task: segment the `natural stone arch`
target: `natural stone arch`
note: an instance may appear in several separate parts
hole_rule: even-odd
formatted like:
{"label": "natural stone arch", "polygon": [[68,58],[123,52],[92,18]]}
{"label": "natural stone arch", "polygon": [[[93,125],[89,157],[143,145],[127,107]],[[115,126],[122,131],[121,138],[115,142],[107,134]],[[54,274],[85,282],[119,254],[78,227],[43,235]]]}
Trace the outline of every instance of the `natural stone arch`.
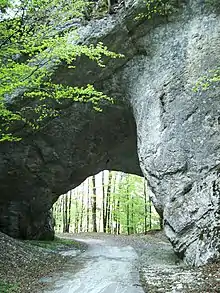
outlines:
{"label": "natural stone arch", "polygon": [[[196,93],[192,91],[193,84],[203,75],[220,63],[220,11],[207,9],[205,2],[195,1],[184,1],[183,6],[174,14],[168,17],[159,17],[151,21],[133,22],[137,5],[120,16],[110,16],[105,19],[91,22],[80,30],[82,41],[93,40],[94,42],[103,41],[113,50],[127,54],[125,58],[117,60],[106,60],[108,66],[102,70],[84,58],[78,60],[78,69],[71,71],[64,65],[55,71],[54,79],[71,85],[93,83],[99,89],[116,98],[116,105],[105,105],[103,113],[94,113],[85,105],[73,105],[66,108],[66,115],[71,112],[71,119],[66,119],[67,129],[62,123],[62,118],[55,119],[39,134],[25,138],[20,144],[0,145],[1,165],[0,181],[1,202],[5,202],[17,195],[17,200],[29,201],[27,212],[31,206],[38,211],[48,210],[55,197],[64,192],[66,187],[72,188],[93,172],[106,169],[106,162],[110,164],[109,168],[132,173],[140,174],[136,152],[138,155],[141,169],[155,195],[153,199],[157,209],[164,214],[165,230],[176,252],[190,264],[198,265],[218,259],[220,255],[219,228],[220,224],[219,201],[220,193],[219,170],[220,158],[219,143],[220,139],[219,130],[219,87],[214,87],[209,91]],[[99,133],[102,120],[105,124],[107,133],[103,141],[88,140],[90,134],[89,129],[94,128]],[[59,161],[56,169],[53,164],[49,178],[46,171],[38,168],[51,163]],[[61,143],[65,142],[63,132],[67,136],[70,143],[74,139],[73,145],[61,147]],[[96,145],[102,149],[102,156],[93,156]],[[10,227],[8,218],[10,214],[7,210],[1,218],[8,223],[5,227]],[[81,152],[79,148],[82,143],[81,134],[87,152]],[[75,177],[75,183],[66,184],[70,177]],[[51,138],[56,146],[54,151],[49,142]],[[57,138],[53,138],[54,131],[60,134]],[[75,122],[82,121],[81,128]],[[81,164],[75,163],[74,168],[70,163],[75,161]],[[74,132],[65,133],[74,127]],[[44,157],[50,158],[46,164]],[[60,177],[60,182],[56,182],[56,177]],[[74,116],[79,120],[71,120]],[[72,149],[74,144],[75,153]]]}
{"label": "natural stone arch", "polygon": [[3,154],[2,159],[10,163],[1,166],[6,169],[2,174],[1,197],[1,230],[6,233],[12,236],[22,238],[38,238],[51,237],[53,232],[48,211],[60,195],[77,186],[89,176],[105,169],[118,170],[141,175],[136,148],[136,128],[134,119],[130,108],[124,104],[118,105],[107,104],[103,106],[103,112],[98,112],[92,109],[91,105],[85,105],[75,104],[68,108],[62,116],[57,118],[53,121],[42,131],[38,134],[29,136],[24,138],[21,143],[1,145]]}

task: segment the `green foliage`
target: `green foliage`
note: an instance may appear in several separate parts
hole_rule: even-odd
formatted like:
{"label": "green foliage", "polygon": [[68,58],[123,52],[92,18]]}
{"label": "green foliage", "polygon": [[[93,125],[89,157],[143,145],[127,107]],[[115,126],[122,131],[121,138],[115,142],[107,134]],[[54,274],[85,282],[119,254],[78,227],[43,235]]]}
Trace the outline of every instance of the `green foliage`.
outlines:
{"label": "green foliage", "polygon": [[[142,192],[142,178],[135,176],[126,174],[120,183],[119,188],[117,192],[114,196],[117,201],[118,199],[120,203],[119,210],[117,207],[114,212],[115,218],[120,220],[122,231],[123,233],[127,233],[128,228],[132,229],[137,230],[136,228],[141,227],[144,222],[144,199],[140,195]],[[127,220],[128,212],[129,208],[129,223]]]}
{"label": "green foliage", "polygon": [[[152,229],[156,229],[159,228],[159,216],[155,212],[150,215],[145,215],[145,202],[143,190],[143,178],[139,177],[140,176],[126,174],[120,183],[118,191],[113,195],[114,200],[121,202],[118,210],[117,206],[114,211],[115,219],[119,220],[121,225],[122,233],[127,233],[128,229],[131,234],[136,233],[143,233],[144,229],[144,225],[145,217],[151,217],[152,225]],[[149,210],[150,205],[152,205],[150,201],[146,203],[147,205],[147,210]],[[150,225],[148,224],[148,230]]]}
{"label": "green foliage", "polygon": [[13,283],[15,284],[13,284],[6,282],[0,280],[0,292],[3,293],[13,293],[17,292],[18,288],[19,288],[19,284]]}
{"label": "green foliage", "polygon": [[[61,0],[30,0],[20,1],[1,0],[0,5],[0,97],[0,141],[9,140],[21,140],[13,135],[12,130],[17,121],[22,121],[24,125],[37,129],[41,126],[42,121],[46,118],[52,118],[59,114],[53,107],[51,110],[51,103],[47,103],[48,99],[55,100],[57,104],[62,103],[63,100],[68,99],[75,102],[93,102],[95,110],[100,110],[98,104],[101,98],[111,100],[101,93],[95,90],[91,84],[84,88],[79,88],[53,82],[53,70],[63,62],[67,64],[70,69],[74,69],[74,63],[77,58],[83,55],[98,63],[99,66],[104,67],[102,60],[103,56],[111,58],[123,57],[108,50],[101,42],[96,45],[78,45],[74,42],[77,37],[75,32],[76,28],[72,23],[72,18],[81,17],[88,2],[81,0],[71,0],[67,1]],[[17,97],[26,99],[25,104],[29,105],[20,109],[12,110],[7,103],[7,101]],[[28,106],[32,103],[26,101],[31,99],[34,101],[34,107]],[[32,108],[32,116],[30,120],[30,108]]]}
{"label": "green foliage", "polygon": [[[103,231],[103,206],[105,216],[109,209],[109,221],[107,218],[107,232],[111,233],[115,232],[113,226],[117,222],[120,227],[120,232],[124,234],[130,233],[128,234],[139,233],[143,233],[147,230],[160,228],[160,219],[147,195],[145,204],[144,185],[144,179],[136,175],[121,173],[122,172],[111,171],[112,176],[110,182],[109,181],[106,176],[104,186],[99,173],[96,178],[96,216],[98,231]],[[53,210],[55,221],[55,228],[56,232],[63,232],[65,211],[66,207],[70,226],[70,232],[78,233],[79,232],[92,231],[93,227],[92,222],[92,213],[91,200],[93,196],[93,185],[90,186],[91,178],[88,178],[82,185],[65,195],[62,195],[54,205]],[[103,186],[105,190],[104,203],[103,202]],[[107,200],[107,189],[110,191],[109,197]],[[70,197],[71,199],[71,206],[70,203]]]}
{"label": "green foliage", "polygon": [[0,12],[3,13],[7,10],[6,9],[10,6],[10,0],[0,0]]}
{"label": "green foliage", "polygon": [[166,16],[173,13],[175,9],[174,8],[174,2],[176,2],[177,1],[169,0],[145,0],[144,3],[146,3],[145,9],[144,12],[140,13],[135,19],[137,20],[145,18],[146,19],[152,19],[153,17],[154,16],[159,15]]}
{"label": "green foliage", "polygon": [[201,79],[200,77],[193,88],[193,91],[198,92],[200,90],[207,90],[211,88],[209,87],[215,86],[219,86],[220,84],[220,68],[218,68],[214,70],[210,70],[206,76],[202,76]]}

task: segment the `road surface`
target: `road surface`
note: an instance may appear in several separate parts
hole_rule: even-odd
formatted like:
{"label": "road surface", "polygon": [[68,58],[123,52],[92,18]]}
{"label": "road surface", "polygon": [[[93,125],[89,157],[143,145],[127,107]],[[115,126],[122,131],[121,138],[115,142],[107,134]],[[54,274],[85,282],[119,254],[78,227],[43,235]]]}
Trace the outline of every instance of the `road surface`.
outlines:
{"label": "road surface", "polygon": [[137,265],[137,255],[134,249],[130,246],[120,246],[109,240],[83,239],[74,239],[76,240],[80,240],[88,245],[88,249],[83,253],[77,256],[75,260],[80,262],[81,266],[77,272],[73,270],[73,266],[69,263],[66,269],[62,272],[49,278],[46,278],[41,281],[47,284],[47,288],[42,292],[47,293],[144,293],[144,292],[139,283],[139,275]]}

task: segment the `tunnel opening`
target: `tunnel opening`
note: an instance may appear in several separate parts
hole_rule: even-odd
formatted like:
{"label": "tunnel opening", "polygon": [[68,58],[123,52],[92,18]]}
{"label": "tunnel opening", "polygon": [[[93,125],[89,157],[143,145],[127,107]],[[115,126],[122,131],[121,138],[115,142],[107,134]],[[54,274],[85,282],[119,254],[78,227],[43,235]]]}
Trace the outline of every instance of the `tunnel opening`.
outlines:
{"label": "tunnel opening", "polygon": [[114,234],[116,235],[123,234],[131,235],[132,234],[145,234],[151,230],[158,230],[162,228],[162,222],[160,217],[156,211],[150,198],[146,180],[141,176],[115,171],[104,170],[89,177],[77,187],[60,196],[54,204],[52,209],[55,231],[58,235],[61,233],[89,233],[94,232]]}

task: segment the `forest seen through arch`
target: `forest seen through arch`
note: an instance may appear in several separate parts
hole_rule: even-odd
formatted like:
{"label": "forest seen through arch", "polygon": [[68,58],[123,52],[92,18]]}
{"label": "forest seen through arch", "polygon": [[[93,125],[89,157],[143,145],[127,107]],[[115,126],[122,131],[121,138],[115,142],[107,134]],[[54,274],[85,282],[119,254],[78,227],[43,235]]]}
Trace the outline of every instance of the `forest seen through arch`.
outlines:
{"label": "forest seen through arch", "polygon": [[55,222],[55,228],[56,232],[61,233],[98,232],[102,232],[116,234],[146,234],[149,230],[161,228],[161,219],[155,210],[149,197],[149,192],[145,179],[136,175],[113,171],[105,170],[86,179],[81,185],[65,194],[61,195],[57,202],[53,205],[53,214]]}

